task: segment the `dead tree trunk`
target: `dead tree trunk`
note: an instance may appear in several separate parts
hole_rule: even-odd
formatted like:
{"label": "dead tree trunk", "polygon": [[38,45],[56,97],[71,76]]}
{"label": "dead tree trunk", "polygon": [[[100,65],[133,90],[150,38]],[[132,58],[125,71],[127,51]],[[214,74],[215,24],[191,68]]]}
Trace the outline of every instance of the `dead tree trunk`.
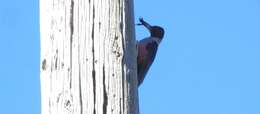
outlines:
{"label": "dead tree trunk", "polygon": [[133,17],[133,0],[40,0],[40,18],[41,40],[41,90],[42,114],[139,114],[138,103],[137,80],[136,73],[137,67],[136,62],[136,58],[135,33]]}

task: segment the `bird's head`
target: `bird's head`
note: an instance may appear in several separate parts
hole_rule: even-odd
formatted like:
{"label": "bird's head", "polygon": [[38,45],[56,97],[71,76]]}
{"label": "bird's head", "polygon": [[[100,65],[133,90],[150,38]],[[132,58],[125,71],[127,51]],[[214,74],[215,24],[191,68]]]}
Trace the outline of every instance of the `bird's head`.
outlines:
{"label": "bird's head", "polygon": [[146,27],[149,31],[151,35],[151,37],[155,37],[160,39],[161,41],[163,39],[164,33],[164,29],[162,27],[158,26],[152,26],[145,21],[144,22],[143,18],[139,18],[140,23],[136,25],[142,25]]}
{"label": "bird's head", "polygon": [[164,33],[164,29],[162,27],[158,26],[151,26],[151,28],[149,28],[149,30],[152,38],[153,37],[157,37],[158,38],[163,39]]}

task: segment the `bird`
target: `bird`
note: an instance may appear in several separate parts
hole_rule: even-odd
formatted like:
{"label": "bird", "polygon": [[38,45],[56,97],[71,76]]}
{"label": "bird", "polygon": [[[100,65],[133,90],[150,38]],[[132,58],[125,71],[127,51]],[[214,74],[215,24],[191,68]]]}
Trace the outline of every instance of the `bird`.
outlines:
{"label": "bird", "polygon": [[148,23],[141,17],[139,19],[139,23],[136,25],[143,26],[149,30],[150,34],[150,36],[143,39],[139,41],[138,40],[137,47],[138,54],[137,57],[137,70],[138,86],[140,86],[143,82],[146,75],[154,60],[155,59],[158,48],[164,36],[164,30],[162,27],[158,26],[152,26]]}

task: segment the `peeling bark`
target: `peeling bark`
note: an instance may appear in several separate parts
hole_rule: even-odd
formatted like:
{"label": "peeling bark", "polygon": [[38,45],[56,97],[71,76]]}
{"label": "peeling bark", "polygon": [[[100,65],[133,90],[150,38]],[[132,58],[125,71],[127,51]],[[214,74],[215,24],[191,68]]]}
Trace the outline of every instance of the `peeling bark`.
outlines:
{"label": "peeling bark", "polygon": [[137,71],[136,58],[135,33],[133,17],[133,0],[46,0],[40,0],[41,53],[41,90],[42,114],[139,114],[136,69]]}

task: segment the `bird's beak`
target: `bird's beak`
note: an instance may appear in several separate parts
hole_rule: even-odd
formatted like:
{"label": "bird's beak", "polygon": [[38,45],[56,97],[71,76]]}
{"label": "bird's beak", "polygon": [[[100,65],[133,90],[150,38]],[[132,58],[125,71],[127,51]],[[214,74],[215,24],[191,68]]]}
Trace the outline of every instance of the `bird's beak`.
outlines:
{"label": "bird's beak", "polygon": [[144,22],[143,18],[140,18],[139,21],[141,22],[135,25],[141,26],[142,25],[146,27],[147,29],[151,31],[152,26],[145,21]]}
{"label": "bird's beak", "polygon": [[143,25],[149,30],[151,30],[152,26],[146,22],[145,21],[141,24]]}

